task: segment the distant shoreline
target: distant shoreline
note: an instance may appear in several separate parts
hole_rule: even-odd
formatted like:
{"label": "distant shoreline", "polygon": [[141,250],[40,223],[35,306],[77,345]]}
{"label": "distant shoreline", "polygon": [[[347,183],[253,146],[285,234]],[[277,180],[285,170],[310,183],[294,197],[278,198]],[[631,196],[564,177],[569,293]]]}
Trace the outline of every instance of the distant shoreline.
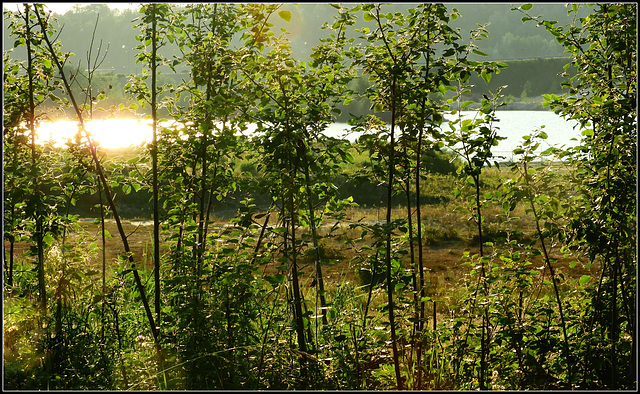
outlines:
{"label": "distant shoreline", "polygon": [[502,110],[512,110],[547,111],[551,109],[548,107],[544,107],[542,101],[534,101],[532,102],[515,102],[507,104],[499,109]]}
{"label": "distant shoreline", "polygon": [[[500,111],[550,111],[550,107],[543,107],[544,100],[541,96],[524,101],[517,101],[509,102],[502,106],[501,106],[496,110]],[[477,110],[481,107],[479,103],[475,102],[464,109],[465,110]],[[450,105],[452,109],[459,109],[457,101]]]}

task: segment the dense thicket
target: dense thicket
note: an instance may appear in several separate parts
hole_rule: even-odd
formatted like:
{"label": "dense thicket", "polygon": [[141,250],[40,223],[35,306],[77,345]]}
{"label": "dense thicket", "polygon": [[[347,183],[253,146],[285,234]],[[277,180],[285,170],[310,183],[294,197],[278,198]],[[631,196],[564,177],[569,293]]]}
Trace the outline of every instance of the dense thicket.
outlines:
{"label": "dense thicket", "polygon": [[[128,77],[109,80],[121,84],[131,111],[147,107],[154,125],[154,140],[121,158],[98,149],[84,125],[108,94],[97,76],[106,58],[98,34],[103,14],[118,18],[103,6],[90,6],[97,17],[83,28],[92,35],[84,67],[74,65],[55,20],[41,3],[4,14],[13,46],[26,49],[24,61],[10,49],[3,52],[4,290],[4,382],[7,389],[623,389],[635,388],[637,232],[636,194],[637,114],[636,4],[605,4],[564,9],[568,24],[529,14],[539,9],[527,3],[510,13],[545,28],[570,57],[560,83],[565,94],[545,94],[546,104],[563,117],[579,120],[584,138],[576,148],[537,150],[547,136],[543,128],[526,137],[515,151],[510,176],[496,175],[491,150],[501,138],[495,112],[504,105],[506,91],[523,96],[554,92],[551,84],[519,85],[516,76],[532,63],[516,63],[510,76],[507,62],[482,60],[492,39],[487,24],[456,30],[461,13],[439,4],[330,6],[333,12],[303,62],[280,25],[309,34],[293,22],[297,16],[328,15],[320,5],[289,8],[275,4],[192,4],[178,8],[166,3],[144,4],[134,22],[135,41],[128,59],[139,68]],[[467,267],[452,290],[442,291],[429,266],[441,265],[429,243],[459,237],[453,232],[437,235],[423,209],[443,200],[442,216],[457,214],[472,235],[454,266]],[[78,122],[78,135],[63,148],[35,144],[36,127],[56,108],[69,108]],[[127,231],[122,219],[126,201],[146,206],[155,220],[143,261],[131,248],[135,230]],[[385,187],[376,219],[348,216],[371,185]],[[84,232],[72,208],[92,198],[99,228],[98,240]],[[355,143],[322,134],[326,127],[344,113],[361,136]],[[345,254],[363,282],[328,281],[327,269]],[[117,255],[107,260],[106,218],[115,221]],[[439,201],[424,201],[424,185],[452,191]],[[213,225],[214,212],[224,206],[232,209],[224,224]],[[537,154],[563,159],[552,165],[534,163]],[[367,101],[367,113],[350,112],[352,105]],[[460,110],[472,108],[475,117],[463,117]],[[471,101],[479,84],[484,95]]]}

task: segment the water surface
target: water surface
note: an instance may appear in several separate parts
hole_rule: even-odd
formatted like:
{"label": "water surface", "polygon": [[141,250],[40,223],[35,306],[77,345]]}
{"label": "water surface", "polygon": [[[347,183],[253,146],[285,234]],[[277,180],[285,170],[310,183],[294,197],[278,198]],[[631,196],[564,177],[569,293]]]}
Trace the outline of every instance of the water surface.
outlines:
{"label": "water surface", "polygon": [[[545,149],[550,145],[558,147],[568,147],[577,145],[581,135],[577,121],[568,121],[550,111],[499,111],[495,114],[500,121],[493,125],[498,129],[498,134],[505,137],[493,151],[494,155],[504,156],[507,160],[512,159],[512,152],[522,141],[523,136],[532,133],[543,126],[548,138],[540,149]],[[152,130],[149,120],[137,119],[106,119],[87,122],[87,129],[91,132],[92,138],[105,148],[117,148],[151,142]],[[51,140],[58,146],[63,146],[66,139],[73,138],[78,129],[76,121],[60,121],[53,123],[44,123],[37,129],[40,142]],[[351,132],[351,127],[345,123],[334,123],[325,130],[325,135],[344,138],[354,141],[363,134]],[[468,118],[476,115],[475,111],[462,111],[462,117]],[[252,124],[244,134],[251,134],[255,128]],[[453,119],[452,115],[446,115],[445,119]],[[442,128],[449,129],[445,123]]]}

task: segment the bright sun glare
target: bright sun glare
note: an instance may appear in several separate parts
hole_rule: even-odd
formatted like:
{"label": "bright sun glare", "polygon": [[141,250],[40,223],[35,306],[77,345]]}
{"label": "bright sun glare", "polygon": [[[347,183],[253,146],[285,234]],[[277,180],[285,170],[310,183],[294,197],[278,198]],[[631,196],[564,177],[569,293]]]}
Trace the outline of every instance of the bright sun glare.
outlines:
{"label": "bright sun glare", "polygon": [[[139,145],[143,143],[150,142],[152,137],[152,130],[149,121],[138,119],[108,119],[104,120],[94,120],[86,122],[86,128],[94,142],[101,147],[109,149],[127,147],[133,145]],[[41,123],[37,131],[37,140],[41,143],[48,141],[52,141],[56,147],[64,147],[67,140],[71,139],[73,140],[78,128],[76,121],[59,121],[51,123]]]}

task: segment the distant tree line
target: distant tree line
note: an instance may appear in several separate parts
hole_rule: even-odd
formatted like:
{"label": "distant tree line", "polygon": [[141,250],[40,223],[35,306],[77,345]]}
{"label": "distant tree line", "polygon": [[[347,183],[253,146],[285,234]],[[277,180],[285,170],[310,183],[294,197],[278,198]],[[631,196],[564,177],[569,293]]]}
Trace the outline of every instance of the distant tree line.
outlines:
{"label": "distant tree line", "polygon": [[[77,6],[62,15],[54,14],[63,28],[60,37],[64,50],[80,55],[84,53],[89,45],[95,26],[96,32],[94,46],[102,45],[109,50],[100,70],[126,74],[142,71],[133,56],[137,45],[132,21],[138,16],[137,10],[112,10],[105,4],[89,4],[85,6]],[[467,35],[480,24],[490,23],[487,27],[490,39],[479,42],[479,50],[487,54],[490,60],[526,59],[562,56],[564,48],[533,25],[523,24],[517,14],[509,12],[510,4],[473,4],[446,4],[449,10],[455,8],[459,10],[461,17],[451,23],[452,27],[460,30],[462,36]],[[290,11],[292,16],[290,22],[280,21],[275,23],[276,30],[286,26],[290,38],[293,57],[306,61],[311,53],[313,46],[327,33],[321,30],[322,23],[332,21],[333,9],[328,3],[315,3],[313,4],[285,4],[282,9]],[[565,4],[541,4],[536,7],[547,18],[556,20],[560,23],[569,23]],[[7,48],[12,47],[13,42],[6,23],[3,23],[3,46]],[[407,11],[413,4],[403,3],[387,6],[393,12]],[[26,55],[23,49],[17,47],[13,55],[17,59],[24,59]],[[86,62],[85,56],[78,56],[77,62],[81,63]]]}
{"label": "distant tree line", "polygon": [[[564,57],[544,57],[530,59],[512,60],[504,61],[509,67],[503,69],[500,74],[494,76],[487,85],[479,76],[472,76],[471,81],[474,86],[471,94],[467,99],[478,102],[482,99],[482,95],[495,90],[501,86],[506,86],[502,91],[507,102],[517,102],[540,97],[544,94],[556,94],[562,91],[561,87],[563,67],[569,60]],[[127,79],[125,74],[108,70],[97,73],[94,78],[93,85],[97,94],[104,93],[105,97],[101,102],[104,108],[123,106],[127,107],[130,99],[126,96],[124,89]],[[358,115],[374,114],[369,98],[359,97],[347,105],[337,105],[343,111],[337,118],[337,122],[347,122],[351,113]],[[366,77],[360,77],[351,82],[352,88],[359,93],[363,93],[370,86]],[[160,74],[159,79],[164,83],[179,83],[184,74]],[[63,117],[72,116],[71,109],[67,108],[64,113],[59,111],[58,115]],[[74,75],[77,67],[67,66],[67,75]],[[79,84],[74,87],[80,95]],[[386,114],[381,114],[382,118],[386,120]],[[138,109],[141,113],[146,110]],[[51,102],[52,107],[56,106]]]}
{"label": "distant tree line", "polygon": [[[498,86],[509,85],[502,91],[509,102],[560,92],[561,76],[567,58],[561,58],[564,48],[534,26],[522,23],[517,14],[509,12],[509,4],[475,4],[447,4],[448,9],[458,8],[461,17],[451,23],[452,27],[460,30],[462,35],[467,35],[480,24],[490,23],[486,26],[490,39],[478,41],[478,49],[493,60],[504,60],[509,66],[491,80],[488,86],[479,77],[472,78],[474,92],[468,99],[479,102],[484,94],[496,90]],[[86,51],[89,46],[106,54],[92,81],[96,94],[103,94],[102,104],[104,108],[128,105],[124,89],[128,74],[141,72],[141,65],[134,60],[135,48],[138,44],[132,22],[139,14],[136,9],[124,10],[111,9],[105,4],[91,4],[84,6],[77,6],[62,15],[54,14],[63,28],[59,35],[64,50],[77,54],[74,62],[64,66],[70,76],[75,76],[86,67]],[[316,42],[326,34],[321,28],[322,24],[332,19],[334,9],[329,4],[318,3],[314,4],[285,4],[281,9],[291,11],[290,22],[276,21],[274,30],[287,28],[293,57],[307,61]],[[548,18],[568,23],[567,8],[562,4],[539,4],[539,10]],[[350,118],[349,112],[360,115],[373,113],[369,99],[359,99],[349,104],[349,111],[343,111],[338,121],[345,122]],[[161,74],[157,76],[160,83],[180,83],[181,74]],[[352,82],[354,89],[362,94],[370,85],[365,77]],[[7,24],[3,23],[3,44],[5,48],[14,46]],[[412,7],[409,3],[389,5],[388,9],[394,12],[403,12]],[[159,49],[161,53],[168,58],[179,54],[174,45]],[[23,48],[16,48],[12,56],[17,59],[23,59],[26,55]],[[70,112],[61,112],[57,116],[66,117],[74,115]]]}
{"label": "distant tree line", "polygon": [[565,57],[548,57],[542,58],[515,60],[504,61],[510,66],[504,69],[487,84],[478,77],[472,77],[472,82],[475,86],[474,92],[475,94],[474,99],[479,101],[482,94],[486,94],[490,91],[495,91],[499,86],[508,85],[501,91],[508,99],[510,95],[518,99],[523,99],[540,96],[544,94],[560,93],[562,89],[561,84],[564,81],[561,75],[569,59]]}

